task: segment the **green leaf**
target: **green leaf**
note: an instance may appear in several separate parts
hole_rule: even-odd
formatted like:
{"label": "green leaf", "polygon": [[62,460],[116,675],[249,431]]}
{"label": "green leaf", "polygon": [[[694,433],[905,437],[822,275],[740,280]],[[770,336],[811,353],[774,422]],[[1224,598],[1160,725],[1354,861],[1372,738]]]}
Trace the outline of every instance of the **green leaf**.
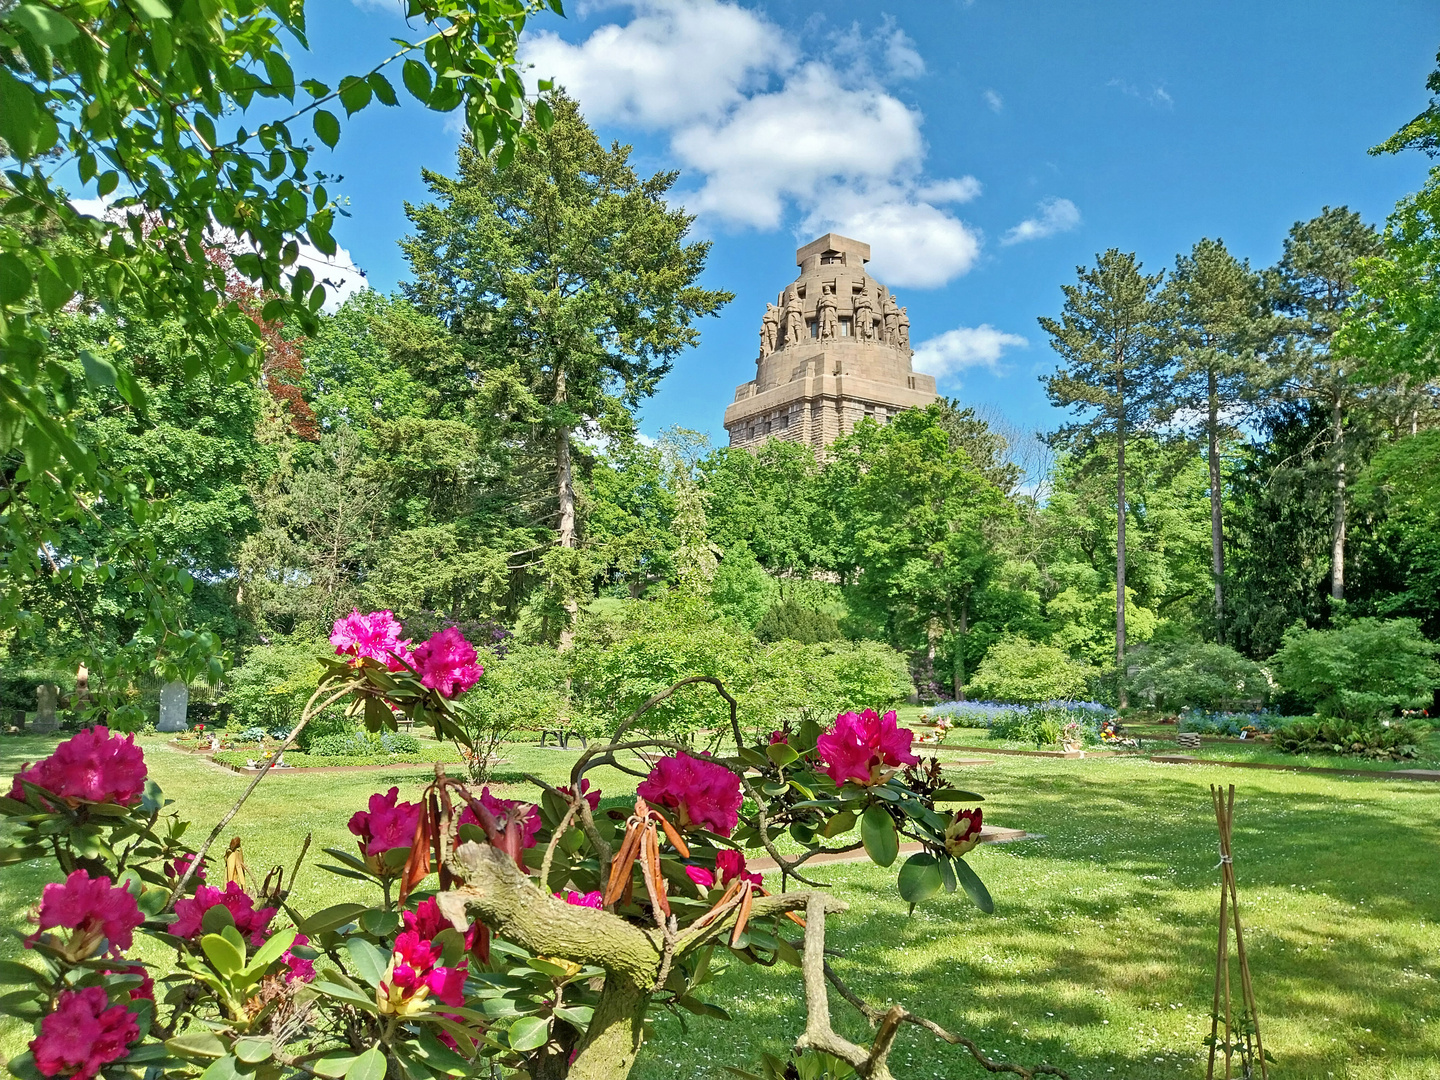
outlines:
{"label": "green leaf", "polygon": [[952,893],[956,890],[958,883],[952,857],[946,856],[938,859],[938,865],[943,887],[947,893]]}
{"label": "green leaf", "polygon": [[358,975],[373,988],[378,987],[388,966],[388,959],[372,944],[363,938],[351,937],[346,940],[346,948]]}
{"label": "green leaf", "polygon": [[898,855],[899,840],[894,821],[884,809],[878,806],[872,806],[866,809],[861,819],[861,838],[866,852],[875,864],[882,867],[887,867],[893,864]]}
{"label": "green leaf", "polygon": [[344,1080],[384,1080],[387,1066],[385,1056],[377,1046],[358,1056],[347,1069],[344,1075]]}
{"label": "green leaf", "polygon": [[593,1019],[594,1010],[592,1006],[577,1005],[573,1006],[557,1006],[554,1011],[555,1015],[569,1023],[580,1031],[584,1032]]}
{"label": "green leaf", "polygon": [[384,75],[377,71],[372,73],[367,77],[367,81],[376,98],[380,100],[384,105],[392,107],[398,105],[398,100],[392,85]]}
{"label": "green leaf", "polygon": [[193,1029],[166,1041],[165,1045],[170,1052],[181,1058],[222,1058],[226,1053],[225,1043],[210,1030]]}
{"label": "green leaf", "polygon": [[268,1060],[272,1057],[275,1049],[273,1039],[266,1037],[248,1037],[236,1040],[234,1047],[235,1055],[239,1060],[248,1064],[254,1064]]}
{"label": "green leaf", "polygon": [[30,291],[32,280],[31,272],[24,262],[17,256],[9,253],[0,253],[0,303],[14,303],[24,298]]}
{"label": "green leaf", "polygon": [[116,387],[116,368],[107,360],[96,356],[88,350],[82,349],[80,354],[86,378],[94,386],[98,387],[105,386]]}
{"label": "green leaf", "polygon": [[963,858],[955,858],[954,863],[956,873],[962,887],[975,905],[983,912],[987,914],[992,914],[994,910],[993,900],[983,882],[968,865]]}
{"label": "green leaf", "polygon": [[357,1059],[359,1055],[336,1052],[331,1052],[310,1063],[310,1068],[318,1075],[336,1080],[340,1080]]}
{"label": "green leaf", "polygon": [[226,978],[232,978],[243,970],[245,962],[243,953],[224,937],[218,934],[207,934],[201,938],[201,949],[219,973]]}
{"label": "green leaf", "polygon": [[217,904],[206,910],[201,921],[202,929],[207,933],[217,934],[227,927],[234,928],[233,914],[221,904]]}
{"label": "green leaf", "polygon": [[228,1054],[213,1062],[201,1076],[201,1080],[249,1080],[254,1075],[246,1070],[240,1070],[236,1058]]}
{"label": "green leaf", "polygon": [[316,110],[312,121],[315,133],[320,140],[332,149],[337,145],[340,134],[340,126],[337,116],[325,109]]}
{"label": "green leaf", "polygon": [[979,794],[958,789],[944,788],[936,791],[933,796],[933,801],[937,803],[942,802],[983,802],[985,797]]}
{"label": "green leaf", "polygon": [[246,970],[248,975],[257,976],[262,973],[286,951],[294,942],[298,932],[292,930],[285,930],[272,935],[249,961]]}
{"label": "green leaf", "polygon": [[782,768],[798,760],[799,756],[796,750],[791,747],[786,743],[779,742],[768,745],[766,752],[767,756],[778,766]]}
{"label": "green leaf", "polygon": [[425,65],[414,59],[407,59],[404,63],[402,69],[402,79],[406,87],[413,96],[423,103],[428,103],[431,95],[431,81],[429,71]]}
{"label": "green leaf", "polygon": [[66,44],[78,36],[79,30],[71,20],[53,10],[36,5],[22,4],[10,13],[10,17],[22,27],[40,44],[48,47]]}
{"label": "green leaf", "polygon": [[898,888],[902,899],[913,905],[929,899],[941,892],[943,883],[940,871],[934,856],[925,852],[917,852],[908,858],[901,868],[898,878]]}
{"label": "green leaf", "polygon": [[40,973],[22,964],[12,961],[0,961],[0,985],[15,985],[28,984],[45,985],[45,977]]}
{"label": "green leaf", "polygon": [[369,910],[365,905],[353,903],[341,903],[324,909],[303,920],[300,927],[301,931],[312,936],[341,927],[355,921],[361,914]]}
{"label": "green leaf", "polygon": [[545,1044],[549,1037],[549,1023],[547,1018],[528,1016],[516,1020],[507,1031],[507,1040],[512,1049],[521,1052],[534,1050]]}
{"label": "green leaf", "polygon": [[134,0],[134,5],[142,22],[157,20],[168,20],[172,18],[172,11],[163,0]]}
{"label": "green leaf", "polygon": [[369,84],[364,80],[354,76],[345,76],[341,81],[339,89],[339,98],[347,113],[347,118],[368,105],[372,96],[372,90]]}

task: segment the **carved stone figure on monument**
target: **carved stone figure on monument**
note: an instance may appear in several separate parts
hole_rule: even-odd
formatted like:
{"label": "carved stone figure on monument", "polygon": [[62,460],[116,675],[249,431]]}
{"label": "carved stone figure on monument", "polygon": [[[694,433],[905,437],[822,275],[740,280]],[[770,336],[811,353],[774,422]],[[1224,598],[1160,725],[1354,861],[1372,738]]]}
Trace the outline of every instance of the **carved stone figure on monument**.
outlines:
{"label": "carved stone figure on monument", "polygon": [[882,303],[882,316],[883,320],[882,339],[884,343],[893,346],[897,344],[897,338],[899,311],[893,294],[885,292]]}
{"label": "carved stone figure on monument", "polygon": [[854,324],[856,336],[862,340],[874,340],[874,315],[872,303],[867,289],[854,298]]}
{"label": "carved stone figure on monument", "polygon": [[762,321],[760,355],[762,359],[776,349],[778,335],[780,314],[778,308],[773,304],[767,303],[765,314]]}
{"label": "carved stone figure on monument", "polygon": [[897,325],[897,339],[896,343],[899,348],[906,350],[910,350],[909,325],[907,307],[900,307]]}
{"label": "carved stone figure on monument", "polygon": [[803,314],[803,308],[797,295],[792,293],[787,297],[784,313],[784,344],[787,348],[799,345],[805,336],[805,324]]}
{"label": "carved stone figure on monument", "polygon": [[838,327],[837,306],[834,294],[826,285],[817,306],[817,317],[819,328],[819,335],[822,340],[830,340],[838,337]]}

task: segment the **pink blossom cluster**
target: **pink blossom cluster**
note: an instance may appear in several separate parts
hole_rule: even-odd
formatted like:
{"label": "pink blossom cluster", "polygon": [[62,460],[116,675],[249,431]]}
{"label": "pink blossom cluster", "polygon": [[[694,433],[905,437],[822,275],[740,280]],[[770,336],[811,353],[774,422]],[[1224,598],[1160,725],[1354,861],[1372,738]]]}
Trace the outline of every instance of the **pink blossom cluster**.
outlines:
{"label": "pink blossom cluster", "polygon": [[[741,852],[731,849],[721,849],[716,856],[716,870],[719,874],[719,883],[722,887],[728,885],[737,878],[748,881],[757,886],[764,884],[762,874],[748,871],[745,858]],[[688,877],[703,889],[715,887],[717,874],[706,867],[695,865],[686,865],[685,870]]]}
{"label": "pink blossom cluster", "polygon": [[201,935],[204,916],[213,907],[222,906],[230,912],[237,931],[255,947],[261,946],[268,935],[268,928],[277,911],[273,906],[256,910],[252,899],[237,882],[230,881],[223,890],[209,886],[200,886],[193,897],[177,901],[174,908],[177,917],[169,932],[178,937],[194,940]]}
{"label": "pink blossom cluster", "polygon": [[123,887],[113,885],[109,877],[91,878],[85,869],[76,869],[62,883],[45,885],[39,915],[39,930],[25,940],[28,945],[34,944],[45,930],[66,929],[72,931],[60,950],[71,962],[88,959],[105,943],[109,955],[119,955],[133,944],[133,930],[140,926],[144,918],[133,895]]}
{"label": "pink blossom cluster", "polygon": [[368,857],[378,856],[391,849],[412,847],[421,812],[420,803],[399,802],[398,787],[393,787],[383,794],[373,794],[368,800],[368,811],[357,811],[348,822],[348,828],[359,840],[361,853]]}
{"label": "pink blossom cluster", "polygon": [[473,687],[483,674],[483,667],[479,664],[476,651],[456,627],[451,627],[439,631],[414,650],[412,661],[423,685],[437,691],[442,697],[451,698]]}
{"label": "pink blossom cluster", "polygon": [[881,717],[871,708],[861,713],[848,712],[839,715],[833,728],[821,735],[817,741],[818,756],[826,763],[825,771],[838,786],[851,779],[864,786],[872,786],[884,782],[902,764],[917,765],[919,758],[910,752],[914,732],[898,726],[896,714],[892,709]]}
{"label": "pink blossom cluster", "polygon": [[603,907],[603,893],[597,890],[583,894],[573,890],[567,890],[563,897],[558,891],[552,895],[558,899],[563,898],[568,905],[599,909]]}
{"label": "pink blossom cluster", "polygon": [[147,775],[143,752],[134,742],[134,734],[124,737],[112,736],[107,727],[98,724],[59,744],[51,755],[33,766],[25,768],[14,777],[9,797],[21,800],[25,798],[22,781],[50,792],[73,806],[86,802],[131,805],[141,796]]}
{"label": "pink blossom cluster", "polygon": [[638,795],[651,804],[676,810],[682,828],[698,827],[728,837],[738,823],[742,797],[739,778],[727,768],[707,760],[678,752],[673,756],[660,759],[647,777],[637,788]]}
{"label": "pink blossom cluster", "polygon": [[39,1035],[29,1044],[38,1072],[47,1077],[64,1076],[73,1080],[86,1080],[97,1075],[102,1067],[125,1057],[130,1044],[139,1039],[140,1032],[136,1016],[123,1006],[109,1004],[105,990],[100,987],[87,987],[79,990],[62,990],[58,996],[55,1009],[41,1020]]}
{"label": "pink blossom cluster", "polygon": [[371,659],[383,665],[390,671],[405,670],[403,660],[409,660],[412,641],[399,638],[404,629],[389,610],[362,614],[355,608],[351,614],[335,621],[329,638],[337,655],[350,656],[352,664],[358,665],[363,659]]}
{"label": "pink blossom cluster", "polygon": [[465,961],[455,967],[440,966],[441,949],[415,931],[408,929],[397,936],[390,966],[380,984],[377,1002],[382,1014],[412,1015],[422,1009],[427,999],[432,996],[443,1004],[458,1007],[463,1004],[463,989],[467,972]]}
{"label": "pink blossom cluster", "polygon": [[[532,804],[492,797],[487,785],[482,790],[479,802],[494,818],[502,833],[513,819],[517,824],[520,833],[521,849],[527,849],[536,845],[536,833],[541,829],[542,821],[537,807]],[[468,805],[461,814],[460,824],[479,825],[479,818]]]}
{"label": "pink blossom cluster", "polygon": [[451,698],[473,687],[483,673],[476,651],[457,628],[450,627],[437,632],[418,647],[409,639],[402,639],[403,627],[389,610],[362,614],[356,609],[333,624],[330,640],[338,655],[351,657],[351,663],[356,665],[368,658],[382,664],[390,671],[400,671],[409,666],[417,673],[422,684],[446,698]]}
{"label": "pink blossom cluster", "polygon": [[[192,854],[185,853],[178,856],[166,866],[167,876],[173,881],[178,882],[185,874],[196,857]],[[206,870],[203,862],[190,877],[190,887],[193,888],[206,880]]]}
{"label": "pink blossom cluster", "polygon": [[309,938],[303,934],[297,934],[289,949],[282,954],[281,959],[287,969],[284,979],[287,983],[300,982],[311,982],[315,977],[315,972],[312,960],[296,954],[293,950],[297,947],[304,947],[309,945]]}
{"label": "pink blossom cluster", "polygon": [[[406,929],[414,932],[423,939],[432,940],[445,930],[452,928],[451,922],[440,913],[438,905],[434,899],[427,899],[418,904],[414,911],[404,911],[402,915]],[[464,938],[464,947],[467,952],[474,948],[481,929],[479,921],[472,923]]]}
{"label": "pink blossom cluster", "polygon": [[154,984],[145,967],[139,964],[132,964],[127,966],[105,971],[106,975],[137,975],[141,977],[141,983],[130,990],[130,1000],[146,999],[154,1001]]}
{"label": "pink blossom cluster", "polygon": [[[591,784],[588,778],[581,778],[579,792],[588,804],[592,813],[598,811],[601,799],[601,793],[599,789],[591,790]],[[555,790],[568,799],[573,796],[573,789],[568,786],[560,786]]]}

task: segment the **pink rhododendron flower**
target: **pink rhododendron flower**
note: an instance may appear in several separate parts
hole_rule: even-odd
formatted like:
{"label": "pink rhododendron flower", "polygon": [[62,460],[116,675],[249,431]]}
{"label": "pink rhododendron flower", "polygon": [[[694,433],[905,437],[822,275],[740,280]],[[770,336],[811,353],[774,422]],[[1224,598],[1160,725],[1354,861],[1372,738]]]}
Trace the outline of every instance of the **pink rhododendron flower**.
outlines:
{"label": "pink rhododendron flower", "polygon": [[422,1011],[431,995],[443,1004],[459,1008],[463,1003],[463,989],[467,972],[465,962],[453,968],[439,966],[442,951],[411,929],[397,935],[390,966],[378,987],[377,1004],[381,1013],[406,1016]]}
{"label": "pink rhododendron flower", "polygon": [[[479,802],[495,819],[502,833],[513,819],[518,825],[522,850],[536,845],[536,835],[542,824],[538,808],[532,804],[502,799],[492,796],[487,785],[482,790]],[[460,818],[460,824],[479,825],[479,819],[467,805]]]}
{"label": "pink rhododendron flower", "polygon": [[[173,881],[178,882],[185,874],[194,860],[194,855],[186,853],[179,856],[166,866],[167,876]],[[190,887],[193,888],[206,880],[206,866],[202,863],[190,878]]]}
{"label": "pink rhododendron flower", "polygon": [[[588,778],[582,778],[580,785],[580,793],[588,804],[592,813],[598,811],[601,799],[601,793],[599,789],[591,790],[591,785]],[[573,789],[568,786],[560,786],[556,790],[568,799],[573,793]]]}
{"label": "pink rhododendron flower", "polygon": [[154,1001],[154,984],[145,967],[138,964],[134,964],[124,967],[105,971],[107,975],[115,974],[134,975],[140,976],[142,980],[140,984],[129,991],[131,1000],[147,999]]}
{"label": "pink rhododendron flower", "polygon": [[147,773],[142,749],[134,744],[134,735],[112,736],[106,726],[94,726],[59,744],[50,756],[15,775],[9,797],[21,800],[25,798],[22,780],[54,794],[73,807],[83,801],[131,806],[143,791]]}
{"label": "pink rhododendron flower", "polygon": [[[582,894],[573,890],[568,890],[563,898],[568,905],[599,909],[603,907],[603,893],[599,891],[594,891]],[[553,894],[556,898],[560,898],[561,894],[557,892]]]}
{"label": "pink rhododendron flower", "polygon": [[450,627],[436,633],[414,650],[412,661],[423,685],[435,690],[446,698],[451,698],[475,685],[483,673],[474,649],[457,628]]}
{"label": "pink rhododendron flower", "polygon": [[981,807],[970,810],[956,812],[952,821],[946,828],[944,834],[946,852],[953,856],[963,855],[978,845],[983,825],[983,813]]}
{"label": "pink rhododendron flower", "polygon": [[678,751],[674,756],[660,759],[648,776],[637,788],[638,795],[649,803],[677,810],[681,828],[700,827],[727,837],[737,824],[742,800],[740,779],[726,767]]}
{"label": "pink rhododendron flower", "polygon": [[218,905],[225,907],[230,913],[238,932],[255,948],[263,944],[268,934],[269,924],[278,909],[271,907],[255,910],[253,901],[238,883],[233,881],[226,884],[225,891],[209,886],[199,886],[194,897],[177,901],[174,908],[177,918],[169,931],[176,936],[193,940],[201,935],[203,919],[207,911]]}
{"label": "pink rhododendron flower", "polygon": [[132,933],[144,920],[133,894],[122,887],[113,885],[109,877],[92,878],[84,869],[77,869],[70,874],[64,883],[46,885],[43,891],[39,917],[39,931],[25,940],[32,945],[44,931],[61,928],[73,931],[61,950],[68,959],[75,961],[90,958],[103,941],[108,943],[108,953],[117,955],[130,948],[133,942]]}
{"label": "pink rhododendron flower", "polygon": [[768,738],[771,745],[784,743],[788,745],[788,736],[784,731],[778,730],[773,730]]}
{"label": "pink rhododendron flower", "polygon": [[352,664],[358,664],[365,657],[385,665],[389,671],[405,670],[401,658],[410,659],[411,640],[400,640],[402,627],[389,610],[372,612],[362,616],[356,608],[351,614],[335,621],[329,638],[337,654],[352,656]]}
{"label": "pink rhododendron flower", "polygon": [[[423,940],[431,941],[445,930],[452,929],[452,923],[440,913],[438,905],[434,899],[427,899],[418,904],[414,911],[406,911],[402,913],[405,928],[416,933]],[[482,924],[477,921],[472,923],[464,938],[464,947],[467,952],[473,949],[481,929]]]}
{"label": "pink rhododendron flower", "polygon": [[745,856],[739,851],[730,849],[722,849],[717,853],[716,866],[721,876],[721,885],[728,885],[732,880],[739,878],[750,881],[755,885],[763,885],[763,877],[760,873],[747,872]]}
{"label": "pink rhododendron flower", "polygon": [[826,764],[825,771],[838,786],[851,779],[864,786],[872,786],[883,782],[902,764],[918,764],[918,758],[910,752],[914,732],[899,727],[893,709],[881,717],[871,708],[861,713],[847,712],[838,716],[834,727],[820,736],[817,742],[818,755]]}
{"label": "pink rhododendron flower", "polygon": [[282,954],[281,959],[288,969],[285,975],[286,983],[301,982],[311,982],[315,977],[315,972],[312,960],[295,954],[293,950],[296,946],[301,947],[309,946],[309,938],[303,934],[297,934],[290,948]]}
{"label": "pink rhododendron flower", "polygon": [[102,1067],[125,1057],[130,1044],[139,1039],[140,1033],[136,1018],[129,1010],[120,1005],[110,1006],[104,988],[88,987],[80,990],[62,990],[58,997],[55,1010],[42,1019],[39,1034],[29,1045],[38,1071],[46,1077],[64,1076],[73,1080],[86,1080],[97,1075]]}
{"label": "pink rhododendron flower", "polygon": [[691,880],[703,890],[709,890],[715,884],[715,874],[706,867],[695,865],[686,865],[683,870]]}
{"label": "pink rhododendron flower", "polygon": [[348,824],[349,831],[358,837],[362,854],[366,856],[377,856],[392,849],[412,847],[421,810],[419,803],[399,802],[398,787],[392,787],[387,793],[371,795],[368,804],[368,811],[359,811],[352,816]]}

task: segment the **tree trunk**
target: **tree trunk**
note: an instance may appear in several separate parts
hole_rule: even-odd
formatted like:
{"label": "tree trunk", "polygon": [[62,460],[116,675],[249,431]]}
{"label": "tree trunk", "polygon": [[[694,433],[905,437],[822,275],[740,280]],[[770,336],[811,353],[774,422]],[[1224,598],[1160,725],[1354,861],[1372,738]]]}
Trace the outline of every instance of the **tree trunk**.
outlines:
{"label": "tree trunk", "polygon": [[1218,389],[1216,376],[1212,368],[1209,374],[1207,431],[1212,537],[1212,568],[1214,595],[1214,617],[1217,641],[1224,644],[1224,599],[1223,588],[1224,564],[1221,473],[1218,446]]}
{"label": "tree trunk", "polygon": [[961,603],[959,622],[959,632],[956,638],[954,653],[954,665],[956,674],[957,694],[956,700],[965,700],[964,692],[965,670],[963,650],[966,636],[968,632],[968,595]]}
{"label": "tree trunk", "polygon": [[568,1080],[612,1080],[629,1075],[643,1037],[643,1025],[648,994],[632,977],[612,970],[608,974],[585,1039],[568,1073]]}
{"label": "tree trunk", "polygon": [[1344,566],[1346,531],[1346,482],[1344,452],[1343,410],[1338,393],[1332,404],[1332,451],[1334,455],[1334,495],[1332,537],[1332,563],[1331,596],[1333,601],[1344,601]]}
{"label": "tree trunk", "polygon": [[[1126,511],[1124,477],[1124,456],[1125,438],[1124,423],[1122,418],[1117,424],[1118,447],[1117,452],[1117,558],[1116,563],[1117,589],[1116,642],[1118,705],[1123,708],[1128,706],[1125,660],[1125,612],[1126,596],[1125,573],[1126,567],[1125,544]],[[1123,417],[1123,402],[1121,409]]]}
{"label": "tree trunk", "polygon": [[[556,481],[559,507],[558,544],[562,549],[574,549],[577,545],[575,517],[575,495],[569,442],[571,430],[563,426],[556,434]],[[567,614],[567,621],[559,636],[559,646],[563,651],[573,642],[575,620],[578,613],[578,598],[567,595],[563,600],[563,606]],[[557,369],[555,399],[556,405],[562,405],[567,400],[566,377],[563,367]]]}
{"label": "tree trunk", "polygon": [[960,668],[960,660],[958,645],[954,644],[957,640],[955,623],[951,599],[947,594],[945,605],[947,626],[952,642],[952,692],[955,700],[963,700],[963,680]]}

